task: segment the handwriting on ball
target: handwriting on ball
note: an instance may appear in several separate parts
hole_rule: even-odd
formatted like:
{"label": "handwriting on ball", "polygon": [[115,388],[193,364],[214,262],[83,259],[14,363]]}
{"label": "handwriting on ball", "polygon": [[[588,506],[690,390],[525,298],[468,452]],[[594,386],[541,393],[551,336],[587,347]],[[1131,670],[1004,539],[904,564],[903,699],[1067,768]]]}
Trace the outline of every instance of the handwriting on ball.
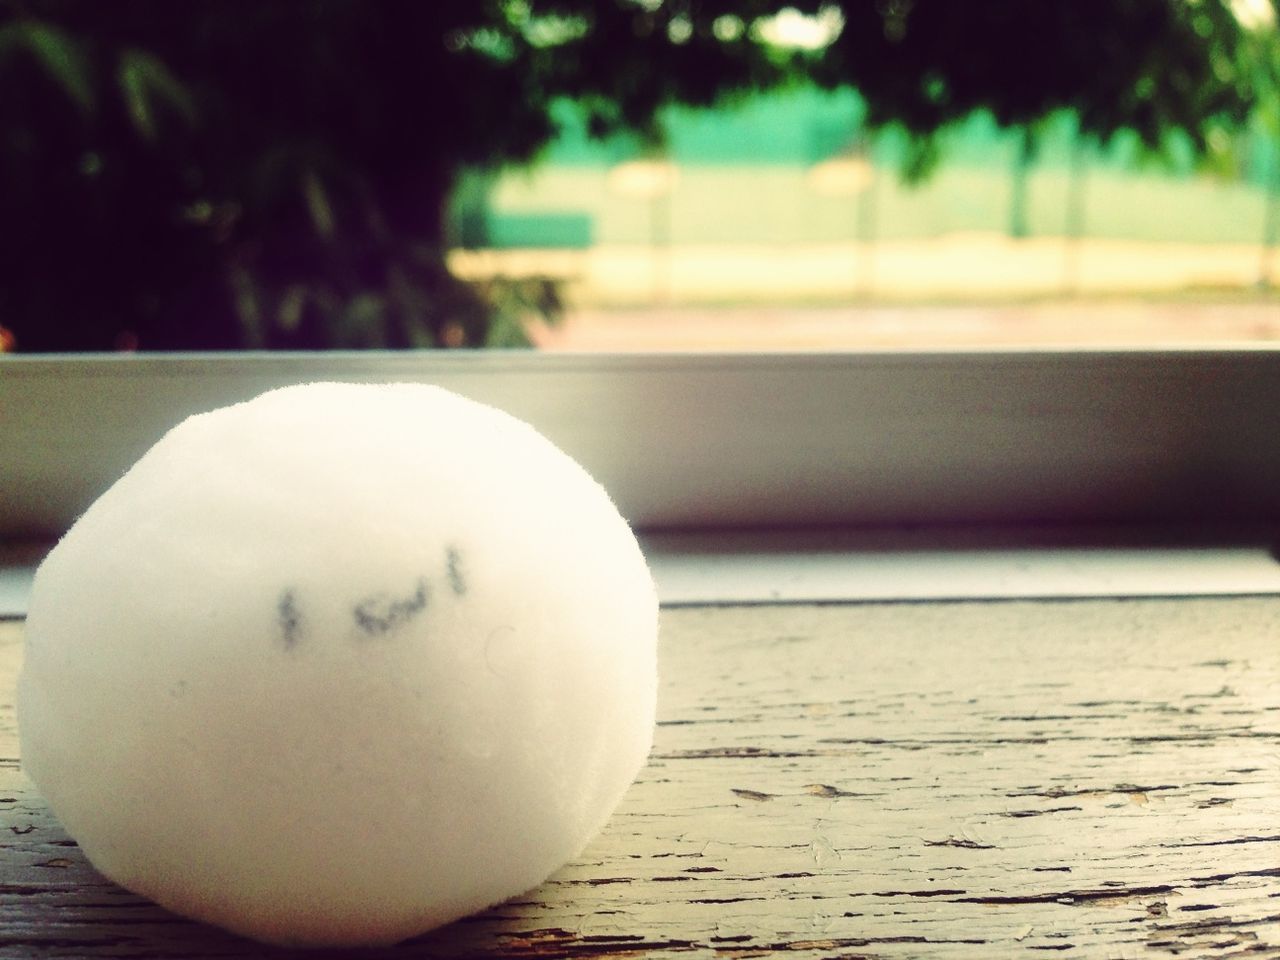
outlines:
{"label": "handwriting on ball", "polygon": [[[433,599],[433,585],[427,576],[419,576],[405,593],[380,592],[362,597],[351,606],[351,620],[358,637],[375,639],[392,634],[427,611]],[[276,625],[280,642],[286,650],[292,650],[305,638],[307,627],[296,587],[285,587],[276,602]],[[449,545],[445,550],[443,578],[450,593],[459,598],[466,595],[468,587],[462,553],[455,545]]]}

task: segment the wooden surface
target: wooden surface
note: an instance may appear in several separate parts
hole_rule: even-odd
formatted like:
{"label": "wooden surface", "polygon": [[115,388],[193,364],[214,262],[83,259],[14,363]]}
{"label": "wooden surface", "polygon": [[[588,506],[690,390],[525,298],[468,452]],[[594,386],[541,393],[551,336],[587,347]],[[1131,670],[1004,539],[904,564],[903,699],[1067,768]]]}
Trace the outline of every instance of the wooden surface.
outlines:
{"label": "wooden surface", "polygon": [[[377,956],[659,956],[988,957],[1060,955],[1086,957],[1280,957],[1280,598],[690,608],[663,611],[661,720],[652,760],[601,837],[544,886],[505,905]],[[19,771],[11,691],[20,658],[20,623],[0,623],[0,957],[207,957],[275,955],[272,951],[174,917],[98,878]]]}

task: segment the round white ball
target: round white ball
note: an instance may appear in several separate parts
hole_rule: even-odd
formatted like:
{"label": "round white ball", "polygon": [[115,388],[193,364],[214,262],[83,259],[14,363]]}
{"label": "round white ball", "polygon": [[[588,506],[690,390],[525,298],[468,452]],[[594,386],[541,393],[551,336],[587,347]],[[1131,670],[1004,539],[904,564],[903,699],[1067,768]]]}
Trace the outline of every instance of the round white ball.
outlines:
{"label": "round white ball", "polygon": [[427,385],[315,384],[288,388],[187,420],[172,430],[80,518],[40,567],[32,592],[18,699],[23,764],[71,835],[104,875],[172,910],[264,941],[297,945],[389,944],[530,890],[576,854],[603,825],[644,762],[652,742],[656,693],[656,602],[652,581],[633,535],[602,488],[583,469],[530,426],[504,413]]}

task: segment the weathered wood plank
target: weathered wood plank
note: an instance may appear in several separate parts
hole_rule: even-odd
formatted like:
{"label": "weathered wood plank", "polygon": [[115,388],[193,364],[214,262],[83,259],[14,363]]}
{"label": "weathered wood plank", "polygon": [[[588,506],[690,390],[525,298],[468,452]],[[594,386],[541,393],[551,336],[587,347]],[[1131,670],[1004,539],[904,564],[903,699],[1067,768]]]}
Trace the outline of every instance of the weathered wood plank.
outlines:
{"label": "weathered wood plank", "polygon": [[[661,722],[652,760],[601,837],[543,887],[500,907],[378,956],[551,956],[766,955],[972,958],[1011,955],[1280,957],[1280,598],[696,608],[663,611]],[[98,878],[18,771],[11,691],[20,656],[19,625],[0,623],[0,957],[256,957],[271,952],[168,914]]]}

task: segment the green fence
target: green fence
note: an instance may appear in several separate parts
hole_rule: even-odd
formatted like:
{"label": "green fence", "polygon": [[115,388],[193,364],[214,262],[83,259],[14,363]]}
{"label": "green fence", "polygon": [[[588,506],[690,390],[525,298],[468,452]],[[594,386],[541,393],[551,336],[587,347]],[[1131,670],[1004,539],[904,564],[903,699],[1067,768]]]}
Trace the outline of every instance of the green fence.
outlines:
{"label": "green fence", "polygon": [[[561,106],[562,134],[533,166],[476,181],[460,203],[459,238],[463,246],[580,248],[594,244],[794,244],[929,238],[967,232],[1207,243],[1275,243],[1280,146],[1257,130],[1243,132],[1232,146],[1232,164],[1212,176],[1197,169],[1187,146],[1173,143],[1160,159],[1145,155],[1133,138],[1119,137],[1105,147],[1080,140],[1071,115],[1053,117],[1036,129],[1034,155],[1027,163],[1022,132],[1001,130],[982,114],[941,136],[941,164],[926,182],[910,187],[899,176],[907,148],[907,138],[892,129],[870,137],[862,126],[862,103],[854,93],[801,89],[749,99],[718,111],[670,110],[664,119],[669,138],[664,158],[677,172],[663,191],[625,189],[616,176],[619,165],[646,159],[642,145],[631,136],[592,142],[572,105]],[[843,162],[845,179],[823,180],[821,166]]]}

